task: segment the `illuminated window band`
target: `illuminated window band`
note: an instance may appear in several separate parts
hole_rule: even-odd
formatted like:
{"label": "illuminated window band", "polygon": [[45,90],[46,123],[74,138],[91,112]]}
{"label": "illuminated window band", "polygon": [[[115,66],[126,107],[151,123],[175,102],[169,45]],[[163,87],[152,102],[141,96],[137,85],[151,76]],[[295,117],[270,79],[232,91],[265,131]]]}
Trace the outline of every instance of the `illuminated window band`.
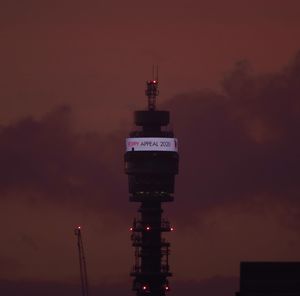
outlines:
{"label": "illuminated window band", "polygon": [[127,138],[126,141],[126,151],[162,151],[177,152],[178,150],[178,142],[176,138]]}

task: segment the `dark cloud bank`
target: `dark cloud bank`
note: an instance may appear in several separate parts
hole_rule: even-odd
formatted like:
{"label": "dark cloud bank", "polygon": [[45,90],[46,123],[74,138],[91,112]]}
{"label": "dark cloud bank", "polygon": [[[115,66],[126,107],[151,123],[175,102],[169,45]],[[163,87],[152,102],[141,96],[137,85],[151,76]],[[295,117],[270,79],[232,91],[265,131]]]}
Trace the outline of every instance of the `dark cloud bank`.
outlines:
{"label": "dark cloud bank", "polygon": [[297,202],[300,191],[299,181],[300,173],[300,140],[299,136],[300,120],[300,54],[298,54],[288,66],[279,73],[260,75],[252,74],[250,65],[246,62],[237,63],[233,71],[226,76],[223,81],[224,94],[220,95],[209,91],[190,94],[180,95],[170,101],[166,108],[171,110],[176,133],[180,140],[181,166],[181,174],[178,180],[177,194],[179,203],[188,208],[202,208],[208,205],[219,205],[224,202],[230,202],[260,195],[267,197],[289,199]]}
{"label": "dark cloud bank", "polygon": [[[250,199],[257,196],[271,200],[288,200],[293,203],[298,203],[299,189],[300,146],[299,133],[300,125],[300,54],[298,54],[285,69],[277,73],[258,75],[252,73],[250,65],[246,62],[241,62],[236,65],[232,72],[227,74],[222,83],[224,91],[220,94],[210,91],[202,91],[178,95],[161,108],[169,109],[176,134],[180,141],[180,174],[177,180],[176,203],[172,207],[179,219],[187,221],[190,216],[196,216],[207,208]],[[2,126],[0,132],[0,183],[1,199],[11,195],[33,198],[40,202],[66,203],[70,202],[96,210],[107,209],[119,215],[128,216],[129,212],[126,178],[123,174],[124,139],[128,132],[124,130],[108,136],[95,133],[81,133],[72,129],[71,110],[65,106],[51,112],[39,120],[29,117],[21,120],[9,126]],[[201,293],[201,286],[205,295],[226,295],[226,289],[233,291],[234,279],[212,279],[211,282],[184,285],[178,283],[178,290],[174,289],[173,295],[185,290],[189,285]],[[18,288],[29,291],[41,291],[48,285],[34,286],[5,282],[0,285],[6,289],[6,295],[15,295],[13,291]],[[64,295],[72,294],[75,288],[64,285],[61,289],[65,290]],[[124,293],[123,289],[113,288],[111,294]],[[216,291],[215,284],[221,280],[223,289]],[[113,205],[117,198],[119,204],[117,208]],[[33,292],[22,295],[36,295]],[[54,292],[59,295],[59,287]],[[105,294],[110,295],[106,290]]]}
{"label": "dark cloud bank", "polygon": [[116,166],[120,166],[122,144],[116,136],[106,137],[92,133],[78,133],[72,129],[71,108],[63,106],[47,114],[44,118],[37,120],[31,117],[25,118],[10,126],[2,126],[0,133],[0,158],[1,163],[0,176],[0,189],[3,196],[13,193],[19,196],[26,196],[42,201],[46,199],[52,202],[66,202],[79,203],[84,202],[85,206],[96,206],[100,209],[111,206],[111,196],[120,196],[120,186],[116,186],[116,180],[114,174]]}
{"label": "dark cloud bank", "polygon": [[[178,95],[161,108],[169,109],[176,134],[180,141],[180,174],[177,181],[176,201],[188,209],[202,209],[209,205],[213,205],[262,194],[274,197],[297,198],[299,191],[299,181],[300,143],[298,133],[300,126],[300,53],[285,69],[277,73],[261,75],[252,74],[250,66],[247,62],[240,62],[223,80],[224,93],[220,94],[210,91],[202,91]],[[62,107],[51,112],[39,120],[29,117],[9,126],[2,126],[0,132],[0,188],[3,197],[11,192],[37,196],[59,202],[68,200],[83,201],[87,206],[110,207],[112,199],[118,198],[118,202],[126,204],[127,187],[123,169],[124,139],[129,131],[117,132],[109,136],[93,133],[81,133],[72,129],[71,110],[67,107]]]}

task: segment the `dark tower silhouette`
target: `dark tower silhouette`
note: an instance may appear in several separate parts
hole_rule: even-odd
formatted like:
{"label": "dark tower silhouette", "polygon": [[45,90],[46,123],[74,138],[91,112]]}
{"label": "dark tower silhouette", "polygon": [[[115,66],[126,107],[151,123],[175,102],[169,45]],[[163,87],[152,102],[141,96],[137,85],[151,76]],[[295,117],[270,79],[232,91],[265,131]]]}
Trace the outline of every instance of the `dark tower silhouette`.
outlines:
{"label": "dark tower silhouette", "polygon": [[158,111],[156,108],[156,98],[158,94],[158,80],[154,79],[146,82],[146,95],[148,98],[148,110],[134,112],[134,120],[137,130],[130,132],[130,137],[126,139],[125,167],[125,171],[128,176],[130,201],[141,203],[139,210],[139,216],[133,222],[131,239],[135,250],[135,262],[131,274],[134,278],[133,283],[133,288],[137,296],[145,295],[158,296],[163,296],[170,289],[167,278],[172,275],[169,269],[169,262],[170,244],[162,236],[162,232],[172,231],[173,229],[168,221],[162,217],[162,203],[173,201],[174,186],[175,176],[178,172],[178,150],[177,142],[172,131],[167,128],[169,121],[169,111]]}

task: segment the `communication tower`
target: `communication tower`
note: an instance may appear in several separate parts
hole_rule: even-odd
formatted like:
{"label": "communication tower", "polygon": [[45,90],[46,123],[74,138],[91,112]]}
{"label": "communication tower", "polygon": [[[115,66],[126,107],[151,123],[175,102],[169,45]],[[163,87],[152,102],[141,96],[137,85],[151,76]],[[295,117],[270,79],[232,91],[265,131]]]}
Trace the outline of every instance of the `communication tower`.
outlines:
{"label": "communication tower", "polygon": [[156,110],[156,98],[158,94],[158,78],[146,81],[146,89],[145,93],[148,99],[148,110],[134,111],[134,122],[137,127],[135,131],[130,132],[130,136],[126,139],[125,168],[125,172],[128,176],[129,188],[129,198],[131,202],[139,202],[140,205],[138,217],[134,219],[132,227],[130,228],[131,234],[132,244],[135,249],[135,263],[130,276],[134,277],[133,284],[133,288],[137,296],[164,296],[170,289],[168,278],[172,275],[170,271],[169,265],[170,243],[162,237],[162,233],[174,230],[168,221],[162,217],[163,212],[162,203],[174,201],[173,197],[175,180],[175,175],[178,174],[178,160],[179,160],[177,140],[172,131],[167,129],[169,122],[169,112]]}

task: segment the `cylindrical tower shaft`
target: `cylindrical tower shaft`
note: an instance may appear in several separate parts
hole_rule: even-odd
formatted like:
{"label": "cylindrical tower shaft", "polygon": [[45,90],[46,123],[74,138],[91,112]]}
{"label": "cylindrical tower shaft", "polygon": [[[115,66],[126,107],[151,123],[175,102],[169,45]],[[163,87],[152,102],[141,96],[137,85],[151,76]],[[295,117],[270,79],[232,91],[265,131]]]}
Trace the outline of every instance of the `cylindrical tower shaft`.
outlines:
{"label": "cylindrical tower shaft", "polygon": [[164,296],[169,289],[168,278],[171,274],[169,270],[169,248],[170,244],[162,237],[162,233],[173,230],[169,222],[162,217],[163,212],[161,203],[173,201],[174,185],[175,176],[178,172],[178,151],[177,140],[174,136],[172,131],[168,130],[162,131],[161,127],[169,124],[169,111],[156,111],[156,97],[158,94],[158,80],[147,81],[146,94],[148,98],[148,111],[135,111],[135,124],[142,129],[131,132],[129,137],[126,141],[125,166],[125,171],[128,176],[129,186],[130,201],[135,202],[140,202],[139,214],[138,218],[135,218],[131,229],[132,233],[131,237],[133,246],[135,247],[135,263],[131,275],[134,277],[133,288],[136,292],[137,296],[147,295],[156,296]]}

